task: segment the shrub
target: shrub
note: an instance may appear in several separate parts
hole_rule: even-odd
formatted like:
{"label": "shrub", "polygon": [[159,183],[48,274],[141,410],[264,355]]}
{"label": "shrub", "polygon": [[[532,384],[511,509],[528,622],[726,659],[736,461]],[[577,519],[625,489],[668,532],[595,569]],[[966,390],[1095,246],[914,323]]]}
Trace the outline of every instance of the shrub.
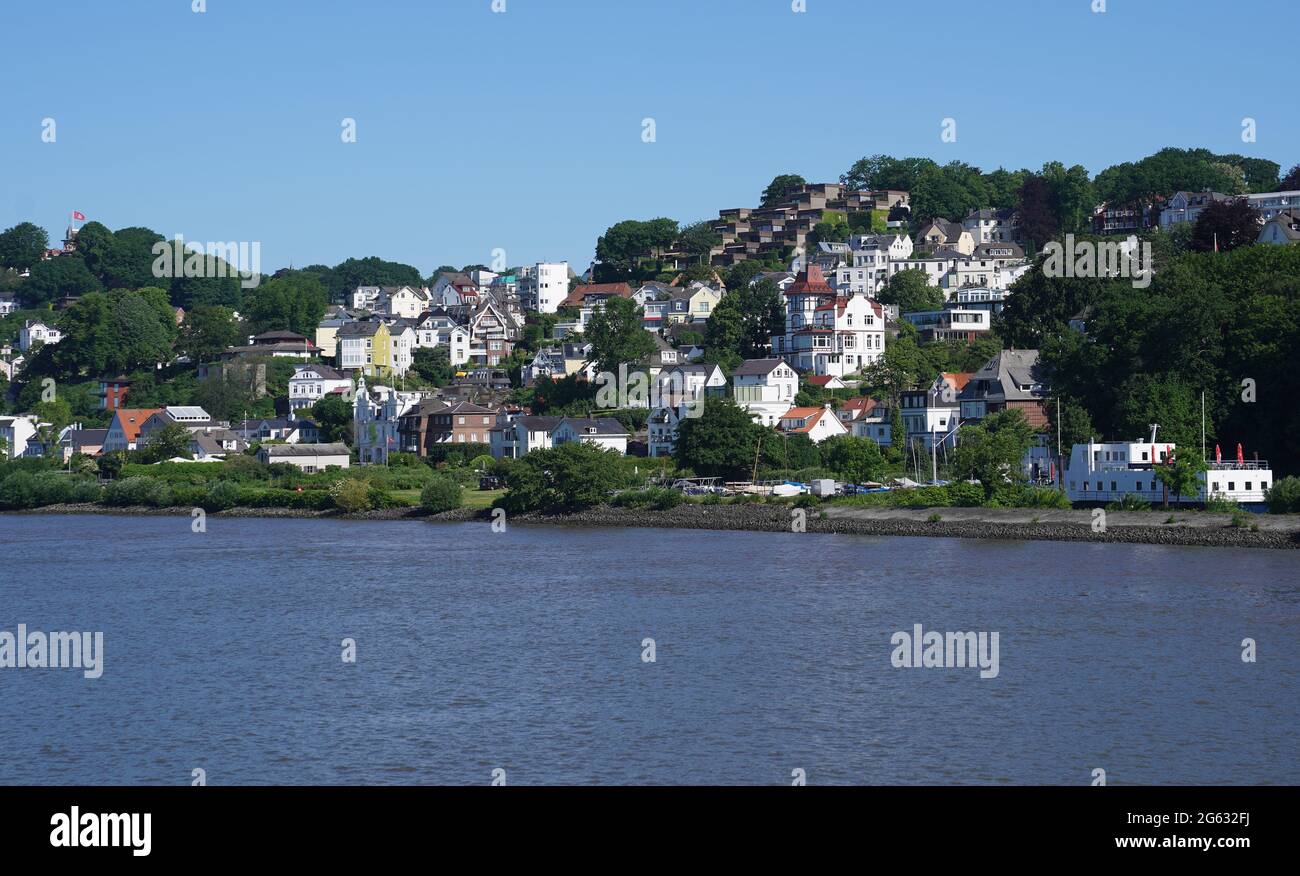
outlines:
{"label": "shrub", "polygon": [[208,488],[202,504],[203,508],[208,511],[223,511],[234,507],[240,503],[241,490],[238,485],[230,481],[218,481],[211,484]]}
{"label": "shrub", "polygon": [[1293,476],[1288,476],[1276,481],[1266,494],[1266,499],[1270,513],[1278,514],[1285,513],[1300,513],[1300,478]]}
{"label": "shrub", "polygon": [[1111,511],[1152,511],[1152,504],[1136,494],[1126,494],[1121,500],[1109,503],[1106,507]]}
{"label": "shrub", "polygon": [[121,479],[108,485],[104,492],[104,502],[109,505],[118,506],[141,506],[164,507],[170,504],[171,494],[167,484],[163,481],[147,477],[136,476]]}
{"label": "shrub", "polygon": [[439,513],[456,509],[462,506],[462,492],[460,484],[450,478],[437,474],[422,490],[420,496],[420,503],[423,508],[431,513]]}
{"label": "shrub", "polygon": [[371,510],[373,504],[370,485],[367,481],[355,478],[345,478],[338,481],[330,490],[330,494],[336,507],[348,513],[358,513]]}
{"label": "shrub", "polygon": [[0,508],[11,509],[21,509],[35,507],[37,491],[36,478],[30,472],[18,471],[7,476],[0,484]]}
{"label": "shrub", "polygon": [[1215,495],[1208,498],[1204,504],[1204,510],[1213,513],[1232,513],[1239,510],[1239,503],[1231,499],[1219,495]]}
{"label": "shrub", "polygon": [[978,483],[971,483],[964,481],[959,481],[948,485],[948,491],[953,505],[961,507],[975,507],[983,505],[986,498],[984,488]]}

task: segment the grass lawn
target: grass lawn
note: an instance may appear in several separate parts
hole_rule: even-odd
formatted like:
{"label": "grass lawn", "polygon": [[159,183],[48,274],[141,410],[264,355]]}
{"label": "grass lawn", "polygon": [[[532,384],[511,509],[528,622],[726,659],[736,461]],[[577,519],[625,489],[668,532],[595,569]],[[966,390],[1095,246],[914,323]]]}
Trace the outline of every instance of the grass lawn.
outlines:
{"label": "grass lawn", "polygon": [[479,509],[487,508],[498,498],[506,494],[504,489],[486,491],[462,487],[462,501],[464,507]]}

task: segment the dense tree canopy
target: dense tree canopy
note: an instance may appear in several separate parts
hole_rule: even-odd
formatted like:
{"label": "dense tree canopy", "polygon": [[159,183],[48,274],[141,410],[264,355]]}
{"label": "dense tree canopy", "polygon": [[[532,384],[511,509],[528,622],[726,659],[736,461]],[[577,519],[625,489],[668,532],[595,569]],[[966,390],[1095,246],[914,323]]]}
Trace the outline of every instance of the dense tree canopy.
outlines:
{"label": "dense tree canopy", "polygon": [[1176,442],[1200,445],[1200,392],[1205,391],[1208,439],[1243,443],[1249,452],[1257,451],[1283,473],[1295,470],[1300,456],[1300,409],[1293,403],[1300,389],[1300,377],[1292,361],[1300,346],[1300,247],[1244,246],[1228,252],[1189,253],[1173,257],[1145,291],[1124,283],[1105,284],[1095,298],[1086,334],[1058,329],[1044,334],[1040,351],[1048,382],[1063,399],[1084,408],[1101,437],[1132,438],[1147,432],[1146,424],[1160,422],[1161,434]]}
{"label": "dense tree canopy", "polygon": [[22,222],[0,233],[0,267],[11,268],[21,271],[31,268],[39,262],[49,245],[47,231],[31,222]]}
{"label": "dense tree canopy", "polygon": [[877,297],[881,303],[898,305],[901,313],[913,313],[938,310],[944,305],[944,294],[940,288],[930,284],[927,273],[920,269],[906,269],[892,274]]}
{"label": "dense tree canopy", "polygon": [[763,191],[760,196],[760,206],[767,207],[776,204],[801,191],[807,182],[803,177],[797,174],[780,174],[774,178]]}
{"label": "dense tree canopy", "polygon": [[656,348],[650,334],[642,327],[643,317],[642,308],[629,298],[611,297],[592,314],[584,334],[585,338],[592,346],[591,358],[599,371],[617,373],[619,364],[629,364],[641,361],[650,356]]}
{"label": "dense tree canopy", "polygon": [[248,309],[249,333],[256,334],[273,330],[288,330],[312,338],[328,304],[326,289],[316,275],[303,272],[286,272],[261,283],[252,293],[252,301]]}

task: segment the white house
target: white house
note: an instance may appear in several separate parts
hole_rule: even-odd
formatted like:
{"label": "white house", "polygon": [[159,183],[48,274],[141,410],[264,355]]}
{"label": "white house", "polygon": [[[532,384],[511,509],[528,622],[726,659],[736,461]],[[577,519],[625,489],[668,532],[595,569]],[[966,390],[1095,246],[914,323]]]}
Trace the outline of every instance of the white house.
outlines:
{"label": "white house", "polygon": [[962,221],[963,228],[971,234],[976,245],[992,243],[1008,243],[1016,241],[1019,237],[1019,217],[1015,210],[1008,209],[982,209],[971,211]]}
{"label": "white house", "polygon": [[575,441],[596,446],[625,455],[630,434],[619,421],[611,418],[577,418],[565,417],[555,428],[552,434],[552,444],[557,447],[565,443]]}
{"label": "white house", "polygon": [[563,418],[550,416],[530,416],[502,411],[498,415],[497,425],[489,431],[490,454],[495,458],[520,458],[535,450],[548,449],[553,446],[553,434]]}
{"label": "white house", "polygon": [[821,407],[792,407],[783,414],[780,420],[779,430],[788,435],[803,434],[808,436],[813,443],[819,443],[831,437],[848,434],[849,430],[834,413],[829,403]]}
{"label": "white house", "polygon": [[561,302],[569,295],[569,266],[567,262],[538,263],[524,275],[519,277],[519,294],[522,304],[526,309],[544,313],[555,313]]}
{"label": "white house", "polygon": [[701,415],[704,400],[709,397],[722,397],[726,392],[727,380],[720,367],[715,364],[683,364],[663,368],[656,377],[652,389],[651,414],[647,421],[648,455],[655,457],[672,455],[677,439],[677,427],[683,419]]}
{"label": "white house", "polygon": [[1280,245],[1300,243],[1300,208],[1281,212],[1265,222],[1256,243]]}
{"label": "white house", "polygon": [[295,366],[295,371],[288,381],[289,406],[292,413],[312,406],[325,397],[336,392],[345,393],[352,391],[352,380],[328,365],[315,364]]}
{"label": "white house", "polygon": [[329,444],[300,444],[286,445],[264,444],[258,449],[258,459],[265,464],[286,463],[299,468],[307,473],[321,472],[332,466],[344,469],[350,468],[349,448],[344,443],[331,443]]}
{"label": "white house", "polygon": [[936,445],[952,448],[957,444],[961,405],[959,395],[971,378],[972,373],[952,373],[942,373],[928,388],[905,391],[900,394],[901,412],[908,442],[921,441],[927,451]]}
{"label": "white house", "polygon": [[785,333],[772,338],[773,353],[784,358],[798,371],[843,377],[877,361],[883,356],[885,345],[885,316],[880,304],[863,295],[839,296],[826,282],[820,269],[815,264],[799,274],[799,278],[786,291],[787,308]]}
{"label": "white house", "polygon": [[62,340],[63,336],[60,330],[39,320],[27,320],[19,331],[19,349],[24,352],[29,351],[34,344],[55,344]]}
{"label": "white house", "polygon": [[38,418],[34,415],[17,415],[13,416],[0,416],[0,451],[5,458],[12,459],[22,456],[26,453],[29,443],[36,437],[38,430]]}
{"label": "white house", "polygon": [[798,374],[781,359],[746,360],[732,372],[733,398],[738,405],[746,409],[760,425],[774,427],[778,425],[782,415],[794,405],[794,399],[798,391]]}
{"label": "white house", "polygon": [[397,287],[383,287],[381,300],[389,316],[410,319],[416,319],[430,306],[431,294],[427,288],[417,288],[409,286],[399,286]]}
{"label": "white house", "polygon": [[382,292],[381,286],[358,286],[353,292],[351,298],[351,307],[355,310],[373,310],[377,309]]}

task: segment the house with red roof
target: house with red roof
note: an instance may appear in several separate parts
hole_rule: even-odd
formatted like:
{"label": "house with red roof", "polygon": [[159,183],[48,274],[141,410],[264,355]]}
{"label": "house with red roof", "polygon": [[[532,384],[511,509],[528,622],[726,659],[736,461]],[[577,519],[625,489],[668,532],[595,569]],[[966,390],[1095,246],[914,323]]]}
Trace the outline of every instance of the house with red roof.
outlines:
{"label": "house with red roof", "polygon": [[141,427],[154,415],[162,412],[164,408],[146,409],[119,408],[115,412],[106,434],[102,447],[104,453],[122,450],[136,450],[138,445]]}
{"label": "house with red roof", "polygon": [[781,416],[779,430],[786,435],[804,434],[815,443],[819,443],[831,437],[848,434],[849,430],[834,413],[830,404],[819,407],[792,407]]}
{"label": "house with red roof", "polygon": [[786,309],[785,333],[772,337],[773,354],[787,361],[798,371],[815,376],[829,375],[842,378],[878,361],[883,356],[885,345],[885,315],[881,305],[865,295],[839,295],[827,282],[820,267],[812,263],[785,289]]}

